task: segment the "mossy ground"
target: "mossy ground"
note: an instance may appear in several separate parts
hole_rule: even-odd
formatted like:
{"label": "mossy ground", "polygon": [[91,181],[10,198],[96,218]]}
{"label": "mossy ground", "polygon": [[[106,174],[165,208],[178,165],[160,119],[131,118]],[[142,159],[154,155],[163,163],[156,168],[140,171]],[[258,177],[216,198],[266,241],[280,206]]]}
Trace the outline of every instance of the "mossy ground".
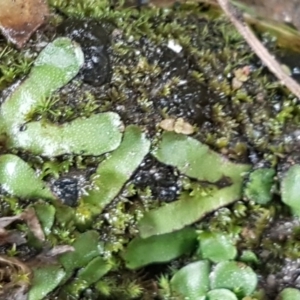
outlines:
{"label": "mossy ground", "polygon": [[[277,169],[279,175],[293,162],[299,162],[299,137],[300,107],[297,100],[285,88],[281,86],[256,57],[244,41],[224,18],[212,19],[205,17],[206,6],[189,4],[166,9],[160,8],[122,8],[120,4],[112,6],[104,1],[70,1],[50,0],[52,13],[50,22],[43,31],[39,31],[20,53],[2,39],[0,43],[0,85],[2,102],[7,94],[5,89],[28,73],[31,63],[43,45],[55,36],[55,28],[64,18],[96,18],[104,25],[111,37],[110,55],[113,78],[107,83],[96,88],[82,82],[80,75],[51,98],[46,100],[29,116],[28,120],[45,118],[55,122],[67,122],[79,116],[88,116],[97,112],[112,111],[119,113],[126,125],[135,124],[141,126],[154,143],[160,129],[158,123],[166,117],[181,118],[198,128],[193,137],[234,161],[251,163],[256,166],[271,166]],[[185,257],[164,266],[146,268],[139,272],[128,271],[122,266],[119,253],[130,239],[136,235],[136,221],[145,210],[163,205],[167,201],[175,201],[184,187],[184,180],[175,169],[159,163],[152,156],[148,155],[120,196],[93,223],[92,228],[100,231],[108,258],[113,257],[115,264],[114,270],[94,287],[82,288],[74,285],[68,290],[77,299],[76,292],[81,291],[80,299],[96,299],[106,293],[113,299],[132,299],[136,296],[146,299],[154,299],[154,295],[158,294],[159,282],[156,277],[162,274],[166,276],[191,258]],[[276,292],[287,283],[276,278],[276,286],[271,286],[267,279],[270,274],[282,274],[281,268],[300,255],[299,223],[294,220],[275,194],[272,203],[263,207],[253,203],[240,201],[227,208],[223,208],[195,225],[200,229],[208,228],[213,231],[239,232],[238,251],[253,249],[261,262],[256,268],[257,273],[262,275],[261,286],[271,293]],[[52,185],[57,177],[82,178],[78,190],[87,184],[89,178],[102,158],[65,156],[52,159],[34,157],[27,153],[18,153],[35,168],[41,171],[45,179]],[[2,195],[1,215],[15,213],[29,203]],[[65,242],[72,237],[74,228],[54,228],[52,238],[55,243]],[[235,70],[249,67],[250,73],[246,82],[235,90],[232,85]],[[272,37],[266,34],[262,36],[273,53],[281,53]],[[182,46],[180,53],[176,53],[168,47],[169,40]],[[58,289],[48,299],[64,295],[65,289]],[[31,249],[20,247],[19,252],[25,256]],[[274,234],[274,227],[281,231],[282,235]],[[297,280],[288,284],[297,287]]]}

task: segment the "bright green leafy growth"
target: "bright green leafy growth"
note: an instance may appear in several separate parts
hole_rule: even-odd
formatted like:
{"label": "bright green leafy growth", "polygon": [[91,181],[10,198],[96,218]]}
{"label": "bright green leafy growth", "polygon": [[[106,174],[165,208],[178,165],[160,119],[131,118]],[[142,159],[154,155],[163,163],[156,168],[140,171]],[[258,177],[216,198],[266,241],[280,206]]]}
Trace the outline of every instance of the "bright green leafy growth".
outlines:
{"label": "bright green leafy growth", "polygon": [[48,44],[41,52],[35,62],[28,77],[11,95],[1,106],[0,122],[1,134],[6,129],[11,134],[18,134],[21,126],[25,123],[25,117],[32,109],[34,107],[39,104],[40,99],[50,96],[52,92],[62,87],[66,84],[77,74],[84,62],[83,54],[79,45],[74,43],[69,38],[59,38]]}
{"label": "bright green leafy growth", "polygon": [[34,205],[34,207],[35,211],[40,222],[42,227],[45,234],[48,235],[51,233],[51,229],[54,223],[55,218],[55,214],[56,210],[55,210],[54,206],[44,202],[39,202]]}
{"label": "bright green leafy growth", "polygon": [[172,291],[184,297],[184,299],[197,300],[206,299],[205,296],[209,289],[209,281],[210,265],[208,261],[198,261],[189,264],[178,271],[174,275],[171,280],[171,285]]}
{"label": "bright green leafy growth", "polygon": [[172,132],[164,132],[160,143],[157,150],[153,152],[154,156],[161,162],[168,165],[171,165],[177,168],[184,174],[190,177],[200,180],[207,181],[212,183],[217,182],[224,177],[229,177],[233,179],[240,177],[242,173],[248,171],[250,167],[249,165],[235,164],[226,159],[222,156],[210,150],[208,146],[190,137]]}
{"label": "bright green leafy growth", "polygon": [[282,290],[276,299],[277,300],[300,300],[300,291],[298,289],[292,288],[284,288],[286,289]]}
{"label": "bright green leafy growth", "polygon": [[291,209],[296,215],[300,216],[300,191],[299,187],[300,183],[300,165],[295,165],[291,167],[290,168],[285,175],[282,181],[281,186],[282,201],[291,208]]}
{"label": "bright green leafy growth", "polygon": [[238,299],[234,293],[229,290],[225,289],[216,289],[209,291],[207,294],[207,300],[238,300]]}
{"label": "bright green leafy growth", "polygon": [[78,118],[71,122],[61,125],[52,124],[44,122],[32,122],[26,125],[26,130],[20,132],[11,138],[12,146],[25,149],[36,155],[52,156],[56,156],[67,153],[87,155],[100,155],[113,150],[119,146],[122,136],[120,129],[121,125],[120,117],[116,113],[110,112],[94,115],[88,118]]}
{"label": "bright green leafy growth", "polygon": [[240,257],[240,261],[241,261],[248,264],[257,264],[259,261],[256,254],[253,251],[249,250],[244,250],[241,255]]}
{"label": "bright green leafy growth", "polygon": [[255,289],[257,285],[257,276],[253,270],[248,266],[243,263],[239,262],[232,261],[220,262],[215,268],[211,274],[210,278],[211,280],[211,289],[218,289],[223,288],[231,290],[237,294],[241,297],[249,296]]}
{"label": "bright green leafy growth", "polygon": [[163,163],[177,167],[180,171],[188,176],[201,180],[209,181],[213,183],[224,179],[228,181],[231,185],[219,190],[217,189],[206,196],[196,192],[192,194],[185,192],[181,194],[180,200],[166,205],[162,207],[145,213],[144,217],[140,220],[139,225],[140,235],[144,238],[157,234],[162,234],[181,229],[182,228],[197,221],[209,213],[221,207],[229,204],[241,198],[242,192],[242,174],[250,169],[250,165],[239,165],[230,162],[220,155],[212,151],[205,145],[192,138],[171,132],[165,132],[159,145],[157,150],[153,153],[157,159]]}
{"label": "bright green leafy growth", "polygon": [[125,183],[129,180],[133,173],[140,164],[149,150],[150,146],[150,142],[142,132],[138,126],[131,125],[126,128],[123,140],[120,146],[103,162],[98,167],[94,179],[94,183],[95,189],[90,191],[88,196],[86,196],[82,199],[83,203],[91,204],[98,208],[99,212],[115,198],[120,192]]}
{"label": "bright green leafy growth", "polygon": [[249,181],[246,185],[246,187],[244,191],[245,196],[250,200],[252,200],[259,204],[267,204],[272,198],[272,187],[274,183],[275,170],[270,168],[262,168],[256,170],[251,173],[249,177]]}
{"label": "bright green leafy growth", "polygon": [[65,271],[61,268],[61,266],[52,265],[48,265],[48,266],[39,267],[34,269],[33,276],[32,286],[29,291],[28,300],[40,300],[44,299],[45,296],[56,288],[60,283],[63,279],[65,275]]}
{"label": "bright green leafy growth", "polygon": [[191,251],[195,247],[196,243],[197,237],[195,230],[191,228],[184,228],[182,230],[162,235],[153,236],[145,239],[139,237],[135,238],[130,242],[125,251],[123,255],[127,268],[132,269],[136,269],[141,267],[152,263],[167,262],[180,256]]}
{"label": "bright green leafy growth", "polygon": [[52,92],[63,86],[71,80],[78,72],[84,61],[82,52],[79,45],[66,38],[58,38],[47,46],[40,54],[35,63],[28,77],[11,95],[2,105],[0,115],[0,132],[7,148],[19,148],[27,150],[34,154],[48,156],[56,156],[68,153],[90,155],[99,155],[114,150],[119,146],[122,137],[121,128],[122,124],[118,115],[112,112],[95,115],[89,118],[79,118],[69,123],[61,125],[49,123],[45,121],[27,122],[26,118],[35,107],[44,99],[50,96]]}
{"label": "bright green leafy growth", "polygon": [[105,260],[101,257],[96,257],[87,264],[87,266],[82,269],[78,272],[77,277],[80,280],[84,280],[85,282],[88,286],[96,282],[97,281],[107,273],[109,272],[112,266],[107,260]]}
{"label": "bright green leafy growth", "polygon": [[242,185],[241,181],[230,186],[211,193],[211,195],[205,196],[198,194],[191,195],[187,192],[183,192],[180,197],[180,200],[171,203],[157,209],[151,210],[145,213],[143,218],[139,221],[138,226],[140,231],[140,235],[144,238],[148,237],[152,235],[168,233],[174,230],[178,230],[199,220],[209,213],[223,206],[230,204],[241,197]]}
{"label": "bright green leafy growth", "polygon": [[55,220],[56,224],[62,227],[64,227],[68,226],[69,222],[71,222],[71,220],[73,220],[75,213],[74,208],[67,206],[63,204],[58,201],[54,202],[56,210]]}
{"label": "bright green leafy growth", "polygon": [[0,183],[3,190],[12,195],[23,198],[36,198],[55,199],[49,188],[46,186],[44,182],[37,177],[33,169],[24,161],[20,158],[14,155],[10,154],[0,155]]}
{"label": "bright green leafy growth", "polygon": [[228,260],[231,260],[235,258],[237,254],[236,248],[231,237],[227,235],[219,233],[214,233],[204,232],[199,235],[200,244],[199,249],[203,259],[207,259],[215,263]]}
{"label": "bright green leafy growth", "polygon": [[94,258],[102,253],[102,247],[99,243],[99,234],[95,231],[86,231],[78,236],[72,246],[75,248],[75,251],[64,254],[60,256],[59,261],[61,262],[67,273],[67,277],[71,275],[71,274],[75,269],[84,267]]}
{"label": "bright green leafy growth", "polygon": [[112,266],[109,262],[98,256],[89,262],[87,266],[79,270],[75,279],[63,286],[63,292],[61,293],[68,295],[72,295],[76,297],[80,294],[81,291],[87,288],[92,284],[96,282],[107,273],[109,272]]}

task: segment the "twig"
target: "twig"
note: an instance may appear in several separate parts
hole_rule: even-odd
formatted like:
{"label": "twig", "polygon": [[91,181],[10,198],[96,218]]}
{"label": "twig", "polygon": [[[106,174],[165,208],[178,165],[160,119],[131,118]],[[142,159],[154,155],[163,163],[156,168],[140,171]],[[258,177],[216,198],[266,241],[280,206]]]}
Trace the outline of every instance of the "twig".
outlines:
{"label": "twig", "polygon": [[255,35],[239,15],[239,11],[228,2],[228,0],[217,0],[219,5],[235,27],[238,31],[244,38],[249,45],[256,54],[268,68],[278,79],[281,83],[287,87],[299,100],[300,98],[300,85],[283,71],[280,65],[273,56],[271,56],[269,52],[265,47],[258,39]]}

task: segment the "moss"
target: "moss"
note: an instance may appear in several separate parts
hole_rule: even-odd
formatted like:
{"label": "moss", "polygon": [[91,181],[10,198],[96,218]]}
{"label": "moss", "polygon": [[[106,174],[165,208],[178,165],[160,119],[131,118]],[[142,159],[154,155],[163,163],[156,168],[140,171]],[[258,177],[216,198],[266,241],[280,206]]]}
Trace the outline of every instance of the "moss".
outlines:
{"label": "moss", "polygon": [[30,69],[33,59],[32,55],[27,55],[24,53],[21,54],[15,49],[11,45],[7,45],[2,43],[2,45],[0,44],[0,88],[1,90],[7,87],[16,80],[27,74]]}
{"label": "moss", "polygon": [[[164,9],[123,9],[118,4],[113,7],[108,1],[60,0],[49,0],[53,14],[48,30],[42,40],[47,38],[61,20],[71,17],[99,19],[109,30],[111,37],[110,55],[113,71],[111,82],[95,88],[83,83],[79,76],[50,98],[44,99],[39,106],[27,115],[27,121],[43,119],[62,124],[80,117],[88,117],[98,112],[113,111],[120,114],[126,125],[135,124],[142,128],[152,141],[152,148],[157,145],[161,132],[157,125],[166,117],[182,117],[200,130],[192,136],[235,162],[270,165],[280,170],[286,166],[285,158],[292,153],[297,149],[294,133],[299,123],[299,105],[288,91],[275,81],[228,22],[221,19],[206,19],[199,5],[187,4],[183,7]],[[171,272],[168,268],[153,272],[143,278],[144,274],[126,270],[119,255],[129,241],[138,234],[137,223],[147,210],[165,206],[163,195],[176,188],[175,199],[179,197],[182,191],[208,192],[209,188],[189,179],[178,177],[178,171],[165,166],[159,167],[153,160],[149,168],[146,158],[122,192],[101,215],[92,220],[90,210],[78,206],[75,217],[73,210],[63,223],[59,217],[48,240],[53,244],[72,243],[80,230],[96,229],[104,242],[104,257],[116,259],[115,270],[89,287],[74,284],[71,291],[75,298],[90,299],[88,294],[90,287],[96,296],[111,298],[134,299],[143,294],[145,299],[153,294],[153,287],[159,283],[164,289],[164,293],[168,295],[166,279]],[[289,214],[275,201],[263,207],[250,202],[238,201],[230,206],[219,210],[195,225],[198,229],[216,232],[225,232],[238,238],[238,250],[250,249],[259,254],[262,248],[271,253],[272,263],[262,257],[258,257],[265,265],[256,272],[267,273],[275,270],[285,257],[296,258],[299,252],[298,230],[288,240],[276,241],[268,238],[271,222]],[[62,156],[52,159],[37,157],[13,150],[40,172],[40,177],[50,182],[77,169],[82,174],[95,172],[95,168],[105,157]],[[37,50],[31,45],[19,53],[10,46],[0,42],[0,90],[6,88],[15,80],[27,74]],[[22,202],[15,198],[3,196],[1,202],[2,214],[17,213],[30,202]],[[177,181],[170,186],[162,184],[162,179],[152,183],[143,178],[142,174],[157,173],[162,169],[161,174],[167,176],[171,173]],[[235,76],[234,71],[248,65],[251,71],[247,79],[239,89],[232,89],[232,81]],[[181,45],[182,50],[178,55],[168,48],[169,39]],[[267,43],[272,51],[278,51],[275,41],[269,35]],[[176,270],[193,257],[188,257],[185,261],[178,260],[173,263]],[[37,35],[31,44],[39,43],[40,39]],[[164,275],[158,282],[156,275]]]}
{"label": "moss", "polygon": [[[204,110],[212,113],[212,120],[207,120],[209,125],[200,131],[195,137],[238,160],[244,160],[247,153],[238,151],[236,147],[245,138],[260,152],[271,154],[287,123],[294,123],[298,117],[296,105],[291,103],[286,105],[279,113],[274,108],[279,102],[288,101],[289,94],[276,83],[270,82],[270,78],[243,40],[230,25],[222,20],[206,20],[201,13],[201,7],[194,4],[187,5],[181,9],[144,9],[140,11],[133,9],[113,9],[105,2],[89,4],[89,2],[75,1],[50,1],[51,5],[68,16],[95,17],[112,23],[116,28],[112,37],[112,45],[113,77],[111,82],[97,90],[90,90],[85,86],[80,86],[81,97],[76,97],[78,101],[71,100],[73,93],[66,93],[56,108],[56,114],[60,122],[74,118],[79,114],[84,115],[106,110],[116,110],[127,120],[127,124],[135,123],[144,126],[154,134],[155,128],[149,124],[157,124],[163,116],[189,115],[189,122],[201,126],[203,122],[199,116],[199,112],[193,107],[188,111],[184,111],[180,104],[174,104],[174,99],[180,97],[189,102],[186,94],[180,87],[181,81],[194,79],[201,84],[209,87],[208,95],[203,93],[200,97]],[[231,79],[236,68],[248,65],[252,70],[250,78],[240,89],[234,91],[231,87]],[[179,55],[172,62],[177,71],[171,71],[167,64],[168,54],[166,42],[171,39],[183,46],[183,52]],[[270,38],[269,45],[274,49],[274,42]],[[188,71],[181,66],[186,63],[189,67]],[[65,88],[66,92],[73,89],[72,85]],[[84,95],[87,93],[91,96],[88,101]],[[130,115],[122,111],[125,106]],[[233,100],[229,105],[227,96]],[[163,55],[156,55],[158,50]],[[283,152],[287,148],[282,145]],[[67,108],[70,112],[64,112]]]}

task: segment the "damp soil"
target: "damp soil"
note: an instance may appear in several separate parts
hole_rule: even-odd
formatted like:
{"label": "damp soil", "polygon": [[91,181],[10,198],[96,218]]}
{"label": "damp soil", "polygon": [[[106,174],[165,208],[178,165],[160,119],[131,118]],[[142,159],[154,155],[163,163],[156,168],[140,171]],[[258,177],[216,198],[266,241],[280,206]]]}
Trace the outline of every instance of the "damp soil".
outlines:
{"label": "damp soil", "polygon": [[[136,124],[142,127],[154,144],[160,130],[159,123],[166,118],[182,118],[197,129],[192,136],[235,162],[250,163],[256,167],[272,166],[277,169],[279,176],[292,164],[300,161],[299,147],[300,141],[300,106],[298,101],[276,81],[227,22],[221,19],[211,20],[203,17],[199,7],[179,13],[177,8],[147,13],[147,24],[137,21],[145,11],[132,9],[132,13],[127,13],[123,26],[119,19],[109,18],[80,19],[61,15],[62,21],[51,25],[43,32],[38,32],[23,51],[28,56],[34,58],[39,50],[54,36],[68,35],[81,45],[85,56],[85,64],[77,77],[54,95],[60,99],[44,114],[36,113],[35,119],[45,118],[58,123],[70,121],[78,117],[106,111],[113,111],[119,114],[126,125]],[[243,203],[247,210],[246,216],[237,221],[241,227],[250,229],[256,234],[255,243],[245,234],[240,249],[252,249],[262,262],[255,270],[260,275],[260,285],[272,299],[284,287],[299,287],[299,259],[294,258],[300,246],[299,236],[290,232],[297,232],[300,226],[276,199],[275,203],[262,209],[274,211],[266,221],[253,204]],[[141,206],[154,207],[178,199],[182,188],[182,178],[175,168],[160,163],[149,154],[136,171],[122,193],[132,203],[130,211]],[[63,203],[74,207],[101,159],[91,157],[78,159],[70,156],[72,168],[63,172],[58,179],[50,173],[44,177]],[[289,66],[295,78],[299,78],[299,53],[279,49],[272,37],[258,33],[270,50]],[[237,90],[233,85],[236,70],[245,67],[251,71],[247,79]],[[48,158],[35,159],[25,153],[18,153],[41,171]],[[116,234],[112,224],[107,222],[102,236],[114,235],[113,242],[124,233]],[[161,270],[149,268],[147,275],[147,280],[154,280]],[[118,197],[106,210],[104,214],[113,211],[122,197]],[[208,226],[216,216],[212,214],[202,222]],[[131,239],[134,231],[134,224],[132,230],[126,229],[126,238]],[[130,195],[129,185],[134,185],[136,191]],[[57,162],[63,162],[67,157],[58,157]],[[2,102],[7,92],[1,91]],[[89,291],[85,291],[83,297],[89,297]],[[48,298],[55,299],[57,291]],[[288,243],[292,234],[293,244]],[[295,251],[287,251],[293,246]],[[177,51],[175,45],[181,49]]]}

